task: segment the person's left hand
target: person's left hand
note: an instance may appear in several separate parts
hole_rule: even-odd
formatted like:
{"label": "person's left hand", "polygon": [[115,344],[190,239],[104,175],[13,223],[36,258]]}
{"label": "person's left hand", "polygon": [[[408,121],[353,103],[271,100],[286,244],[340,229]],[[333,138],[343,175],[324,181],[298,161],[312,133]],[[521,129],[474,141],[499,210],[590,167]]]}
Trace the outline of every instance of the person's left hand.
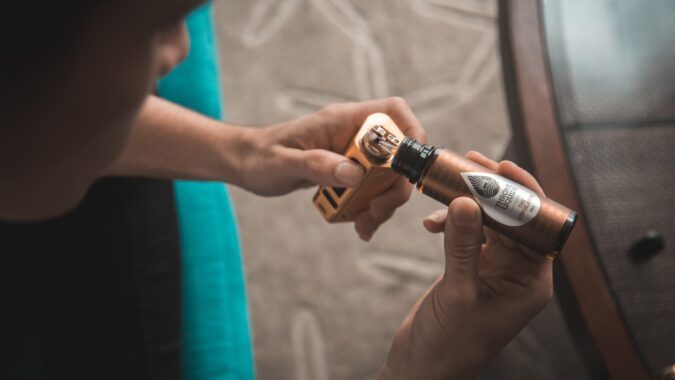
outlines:
{"label": "person's left hand", "polygon": [[[426,143],[426,134],[405,100],[397,97],[357,103],[332,104],[315,113],[287,122],[265,128],[251,129],[248,140],[250,146],[240,164],[238,185],[259,195],[271,196],[284,194],[300,188],[318,185],[349,187],[357,185],[362,179],[362,169],[340,154],[370,114],[379,112],[388,114],[405,135]],[[405,203],[410,197],[412,186],[403,176],[386,191],[374,199],[367,210],[356,217],[355,228],[361,239],[368,241],[380,225],[392,216],[396,208]]]}

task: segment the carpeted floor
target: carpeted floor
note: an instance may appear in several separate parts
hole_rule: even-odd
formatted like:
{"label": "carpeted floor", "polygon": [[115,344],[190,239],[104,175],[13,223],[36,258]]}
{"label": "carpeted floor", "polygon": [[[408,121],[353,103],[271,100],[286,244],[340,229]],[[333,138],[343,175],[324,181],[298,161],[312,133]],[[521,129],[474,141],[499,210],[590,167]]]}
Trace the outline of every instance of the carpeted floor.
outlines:
{"label": "carpeted floor", "polygon": [[[394,95],[404,96],[428,131],[430,142],[462,153],[473,148],[496,160],[503,154],[510,136],[503,94],[495,24],[496,4],[494,0],[222,0],[215,3],[226,113],[231,122],[259,126],[291,119],[314,111],[331,102],[363,100]],[[277,198],[258,198],[239,189],[232,189],[241,229],[252,318],[258,378],[279,380],[372,379],[384,361],[394,331],[413,304],[442,269],[441,236],[432,236],[423,229],[420,219],[440,206],[417,193],[369,243],[360,242],[350,225],[328,225],[311,206],[312,189]],[[482,377],[488,379],[584,379],[582,372],[555,302],[500,355]]]}

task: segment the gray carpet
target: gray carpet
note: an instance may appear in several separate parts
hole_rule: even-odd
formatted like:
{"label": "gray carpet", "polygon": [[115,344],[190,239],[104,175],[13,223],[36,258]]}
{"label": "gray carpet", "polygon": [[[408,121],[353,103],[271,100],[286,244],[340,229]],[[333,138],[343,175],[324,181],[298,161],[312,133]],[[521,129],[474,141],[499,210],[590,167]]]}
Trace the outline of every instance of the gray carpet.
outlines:
{"label": "gray carpet", "polygon": [[[496,1],[479,0],[216,0],[216,15],[226,110],[230,122],[259,126],[291,119],[314,111],[331,102],[363,100],[394,95],[404,96],[428,131],[430,142],[461,152],[474,149],[496,159],[502,156],[509,138],[495,28]],[[239,189],[232,189],[241,230],[254,336],[255,359],[259,379],[372,379],[384,361],[393,333],[411,306],[442,268],[441,236],[432,236],[423,229],[420,219],[440,206],[417,193],[369,243],[360,242],[350,225],[328,225],[311,206],[312,189],[277,198],[258,198]],[[497,358],[481,377],[488,379],[583,379],[582,370],[569,340],[555,301]]]}

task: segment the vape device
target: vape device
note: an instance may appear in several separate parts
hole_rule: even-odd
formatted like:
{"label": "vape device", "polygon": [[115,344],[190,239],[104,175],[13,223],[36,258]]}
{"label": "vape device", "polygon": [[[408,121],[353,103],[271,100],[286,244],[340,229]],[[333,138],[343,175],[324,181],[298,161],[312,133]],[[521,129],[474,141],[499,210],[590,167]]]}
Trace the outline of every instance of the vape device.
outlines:
{"label": "vape device", "polygon": [[499,175],[493,171],[464,157],[443,148],[420,143],[410,137],[405,137],[389,117],[383,114],[374,114],[368,118],[351,142],[344,154],[364,168],[366,173],[362,183],[353,188],[342,188],[320,187],[314,198],[314,203],[326,219],[331,222],[348,221],[367,208],[370,201],[393,184],[399,174],[409,179],[424,194],[447,206],[456,197],[465,196],[473,199],[480,205],[485,225],[540,254],[553,257],[562,249],[577,219],[576,213],[552,200],[541,196],[526,187]]}
{"label": "vape device", "polygon": [[359,186],[348,188],[340,188],[324,186],[320,186],[312,201],[325,219],[330,222],[340,222],[353,221],[357,215],[367,209],[371,200],[394,184],[400,177],[390,169],[392,156],[391,150],[401,142],[405,136],[387,114],[377,113],[369,116],[350,142],[343,155],[350,159],[363,168],[364,176]]}
{"label": "vape device", "polygon": [[548,198],[542,197],[526,187],[499,175],[487,168],[451,151],[442,148],[420,143],[410,138],[406,138],[396,147],[391,166],[392,170],[408,178],[424,194],[446,205],[456,198],[462,196],[469,197],[475,200],[481,208],[484,224],[501,234],[543,255],[555,257],[563,247],[576,221],[577,213]]}

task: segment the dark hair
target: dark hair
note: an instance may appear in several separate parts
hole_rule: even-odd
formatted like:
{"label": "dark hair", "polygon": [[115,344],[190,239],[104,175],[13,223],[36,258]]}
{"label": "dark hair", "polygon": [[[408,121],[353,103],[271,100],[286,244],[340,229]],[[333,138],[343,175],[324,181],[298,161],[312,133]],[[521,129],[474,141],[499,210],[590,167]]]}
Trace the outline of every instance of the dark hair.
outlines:
{"label": "dark hair", "polygon": [[31,67],[42,58],[57,56],[69,48],[74,36],[82,26],[86,16],[94,4],[100,0],[40,0],[35,1],[19,0],[10,0],[8,5],[3,5],[3,20],[0,24],[0,55],[2,70],[18,69]]}
{"label": "dark hair", "polygon": [[103,0],[9,0],[9,4],[3,6],[3,20],[0,24],[0,76],[5,90],[0,98],[18,100],[17,97],[27,96],[38,88],[51,75],[49,67],[68,54],[78,32],[82,27],[93,6]]}

